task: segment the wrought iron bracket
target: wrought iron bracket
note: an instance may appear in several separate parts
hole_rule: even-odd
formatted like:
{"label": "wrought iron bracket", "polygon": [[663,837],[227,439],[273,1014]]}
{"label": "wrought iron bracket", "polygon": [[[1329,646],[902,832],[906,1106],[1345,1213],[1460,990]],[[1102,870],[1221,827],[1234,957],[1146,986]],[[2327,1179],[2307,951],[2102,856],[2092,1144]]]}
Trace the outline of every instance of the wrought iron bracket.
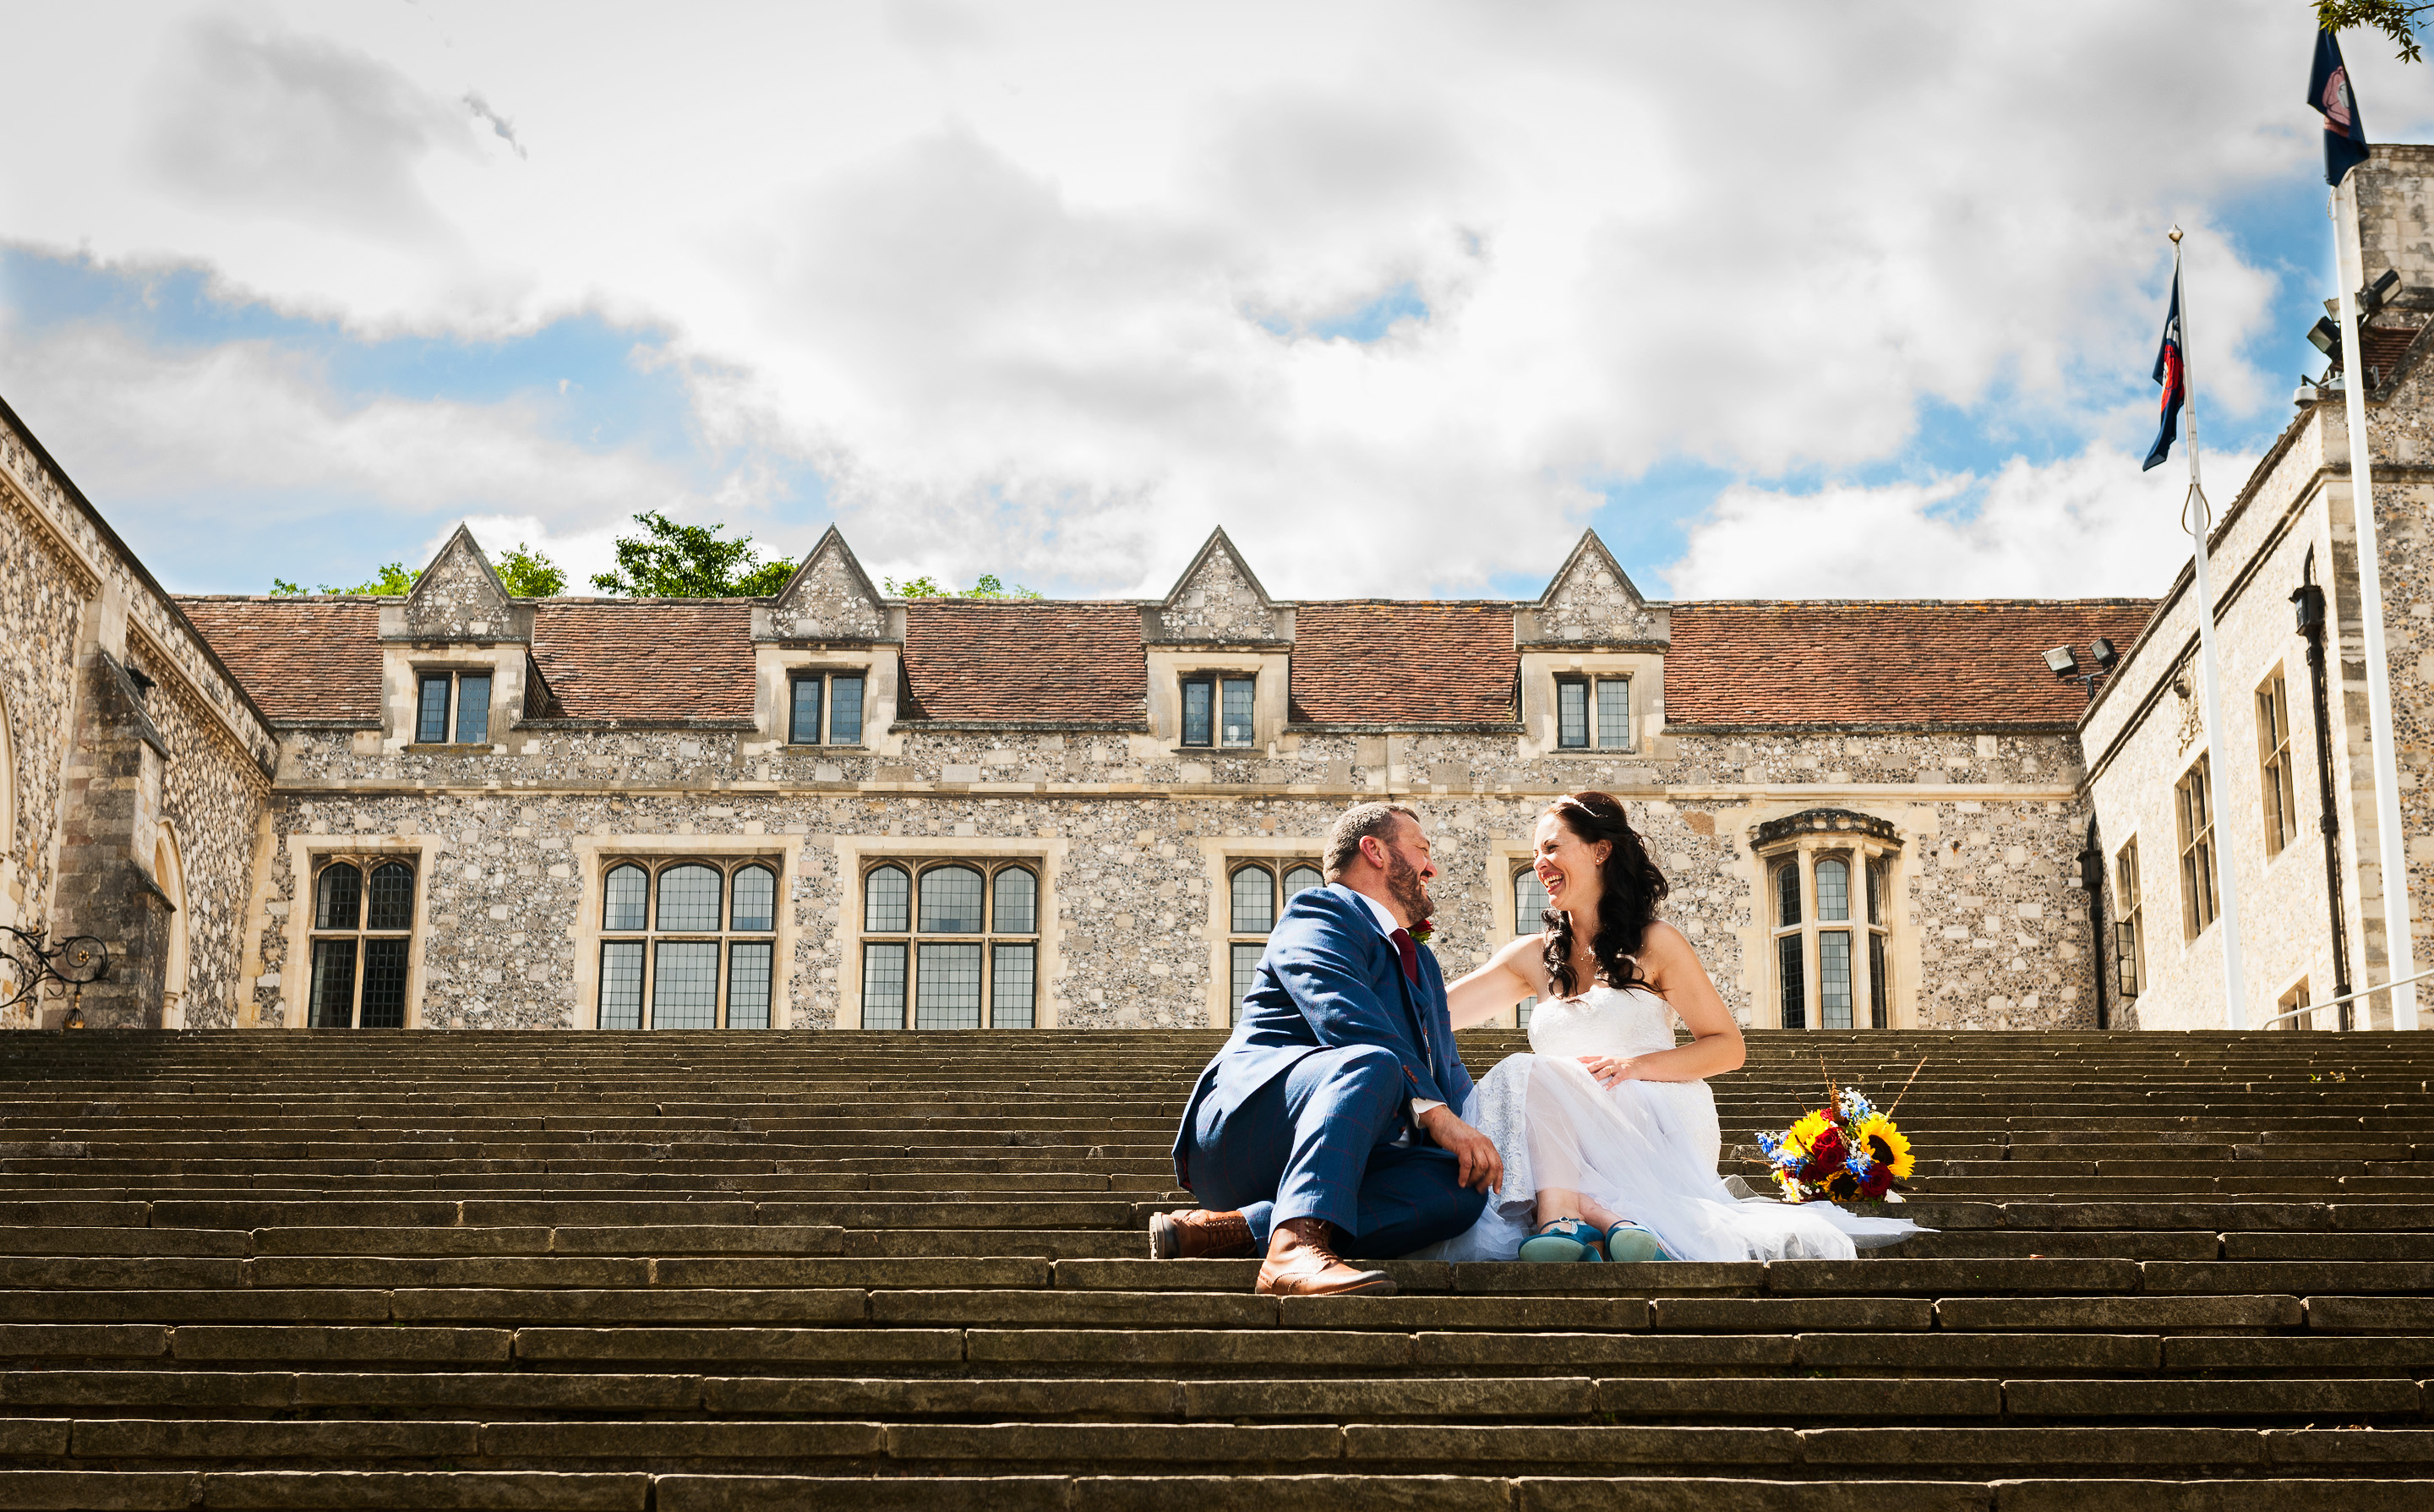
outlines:
{"label": "wrought iron bracket", "polygon": [[107,978],[110,961],[108,947],[100,938],[88,936],[70,936],[54,944],[46,944],[47,930],[28,932],[10,926],[0,926],[0,934],[9,937],[0,941],[0,961],[13,968],[13,981],[0,999],[0,1010],[30,1001],[80,997],[81,987]]}

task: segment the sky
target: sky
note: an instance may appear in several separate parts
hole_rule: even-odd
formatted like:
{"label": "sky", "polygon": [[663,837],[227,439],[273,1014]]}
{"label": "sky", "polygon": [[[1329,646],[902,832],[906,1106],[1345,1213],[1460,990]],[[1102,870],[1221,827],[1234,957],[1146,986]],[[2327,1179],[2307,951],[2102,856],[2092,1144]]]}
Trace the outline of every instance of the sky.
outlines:
{"label": "sky", "polygon": [[[1651,597],[2073,596],[2160,593],[2186,559],[2181,464],[2140,472],[2154,424],[2153,362],[2177,224],[2186,231],[2188,336],[2207,489],[2220,508],[2291,416],[2291,389],[2323,365],[2303,336],[2334,287],[2318,119],[2303,103],[2314,25],[2307,0],[1681,4],[5,4],[14,70],[0,133],[41,147],[0,162],[0,391],[160,578],[183,593],[361,582],[383,561],[423,562],[460,519],[494,552],[528,541],[586,580],[642,509],[748,533],[773,556],[800,556],[835,522],[874,576],[1000,577],[1059,596],[1162,595],[1213,526],[1224,526],[1274,595],[1534,596],[1589,526]],[[2434,75],[2360,32],[2343,39],[2372,140],[2434,141]]]}

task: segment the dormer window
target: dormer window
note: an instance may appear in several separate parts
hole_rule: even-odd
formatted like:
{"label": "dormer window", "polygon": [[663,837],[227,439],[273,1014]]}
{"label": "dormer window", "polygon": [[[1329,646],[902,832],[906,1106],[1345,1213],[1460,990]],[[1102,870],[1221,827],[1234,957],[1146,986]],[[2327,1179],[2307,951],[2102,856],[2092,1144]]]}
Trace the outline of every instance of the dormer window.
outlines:
{"label": "dormer window", "polygon": [[454,671],[423,672],[419,680],[415,742],[419,744],[487,744],[489,739],[489,709],[492,677],[489,672]]}
{"label": "dormer window", "polygon": [[855,746],[862,744],[865,679],[863,673],[831,673],[813,672],[798,674],[791,679],[790,698],[789,741],[793,744]]}
{"label": "dormer window", "polygon": [[1627,749],[1631,747],[1630,681],[1629,678],[1559,678],[1556,684],[1557,747],[1561,749]]}
{"label": "dormer window", "polygon": [[1255,677],[1191,677],[1182,679],[1182,746],[1247,748],[1254,747]]}

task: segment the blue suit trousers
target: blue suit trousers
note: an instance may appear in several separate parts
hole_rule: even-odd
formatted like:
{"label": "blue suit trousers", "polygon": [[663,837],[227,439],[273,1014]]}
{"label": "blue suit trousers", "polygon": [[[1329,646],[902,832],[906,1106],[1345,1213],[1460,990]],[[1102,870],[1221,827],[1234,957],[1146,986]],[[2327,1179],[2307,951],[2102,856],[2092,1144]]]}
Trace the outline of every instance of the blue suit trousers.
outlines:
{"label": "blue suit trousers", "polygon": [[1302,1057],[1210,1129],[1208,1107],[1194,1135],[1190,1169],[1193,1193],[1209,1210],[1242,1210],[1263,1250],[1277,1223],[1304,1216],[1322,1219],[1338,1228],[1341,1253],[1388,1259],[1468,1230],[1485,1205],[1485,1194],[1459,1185],[1457,1158],[1421,1138],[1397,1144],[1407,1085],[1397,1055],[1378,1045],[1352,1045],[1318,1050]]}

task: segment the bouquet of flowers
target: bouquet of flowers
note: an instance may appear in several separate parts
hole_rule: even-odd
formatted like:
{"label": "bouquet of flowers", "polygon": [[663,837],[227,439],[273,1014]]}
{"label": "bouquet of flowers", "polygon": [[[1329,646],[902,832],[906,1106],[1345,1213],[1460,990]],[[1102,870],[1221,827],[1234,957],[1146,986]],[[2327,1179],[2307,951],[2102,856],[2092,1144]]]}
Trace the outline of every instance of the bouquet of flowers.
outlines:
{"label": "bouquet of flowers", "polygon": [[1898,1190],[1915,1167],[1911,1143],[1894,1124],[1891,1109],[1878,1110],[1858,1088],[1837,1088],[1828,1075],[1826,1106],[1809,1111],[1780,1134],[1759,1134],[1758,1146],[1786,1202],[1881,1200],[1902,1202]]}

